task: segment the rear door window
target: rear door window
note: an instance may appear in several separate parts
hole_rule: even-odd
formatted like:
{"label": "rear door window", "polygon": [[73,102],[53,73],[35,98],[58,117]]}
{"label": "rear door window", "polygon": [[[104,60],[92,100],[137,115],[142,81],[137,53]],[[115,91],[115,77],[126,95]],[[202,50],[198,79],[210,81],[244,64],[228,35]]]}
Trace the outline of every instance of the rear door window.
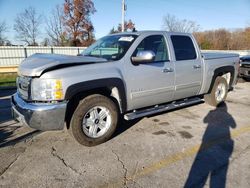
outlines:
{"label": "rear door window", "polygon": [[173,35],[172,34],[171,39],[174,49],[175,53],[176,61],[189,60],[196,59],[197,57],[196,51],[194,46],[193,42],[190,37],[186,36],[177,35]]}

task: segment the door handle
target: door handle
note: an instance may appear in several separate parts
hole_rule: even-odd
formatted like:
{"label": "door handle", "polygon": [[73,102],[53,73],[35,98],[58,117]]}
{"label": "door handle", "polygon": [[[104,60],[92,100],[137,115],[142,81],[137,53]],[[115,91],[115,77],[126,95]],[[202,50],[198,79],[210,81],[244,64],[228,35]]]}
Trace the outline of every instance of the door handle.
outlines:
{"label": "door handle", "polygon": [[172,68],[165,68],[161,71],[164,73],[174,72],[174,69]]}
{"label": "door handle", "polygon": [[201,65],[193,65],[193,68],[196,69],[197,69],[201,68]]}

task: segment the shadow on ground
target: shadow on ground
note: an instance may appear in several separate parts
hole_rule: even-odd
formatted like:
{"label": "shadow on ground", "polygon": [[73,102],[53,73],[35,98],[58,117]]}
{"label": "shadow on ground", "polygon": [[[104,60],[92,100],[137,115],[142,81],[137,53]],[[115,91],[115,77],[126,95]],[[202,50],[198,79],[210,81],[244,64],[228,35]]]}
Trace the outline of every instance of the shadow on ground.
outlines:
{"label": "shadow on ground", "polygon": [[11,129],[7,128],[7,130],[4,126],[3,130],[1,126],[0,131],[0,148],[16,145],[16,144],[27,140],[27,139],[32,138],[37,135],[41,133],[42,133],[42,131],[36,130],[27,133],[18,137],[12,139],[10,138],[14,136],[14,131],[20,127],[14,127]]}
{"label": "shadow on ground", "polygon": [[0,98],[1,98],[13,95],[16,91],[16,89],[6,90],[8,89],[1,89],[0,87]]}
{"label": "shadow on ground", "polygon": [[10,99],[0,99],[0,124],[8,121],[12,120],[11,110],[10,105]]}
{"label": "shadow on ground", "polygon": [[124,118],[120,118],[119,123],[117,126],[117,128],[111,139],[116,138],[114,137],[118,136],[129,129],[130,128],[136,124],[140,121],[141,121],[142,118],[140,118],[133,120],[128,121],[123,119]]}
{"label": "shadow on ground", "polygon": [[232,139],[230,132],[230,128],[236,128],[236,124],[234,119],[227,111],[227,106],[224,102],[219,108],[218,106],[215,110],[211,110],[204,119],[204,123],[207,123],[207,127],[205,132],[203,136],[202,143],[194,161],[192,166],[187,180],[184,187],[186,188],[197,187],[203,187],[210,177],[209,187],[214,188],[222,188],[226,187],[226,180],[227,172],[229,164],[229,159],[233,151],[234,147],[234,142]]}
{"label": "shadow on ground", "polygon": [[13,120],[11,113],[10,95],[11,96],[12,95],[17,91],[15,90],[0,90],[0,148],[12,145],[14,145],[18,143],[26,140],[36,135],[41,133],[42,131],[35,130],[31,132],[26,133],[23,135],[16,137],[15,135],[15,131],[17,131],[20,127],[21,129],[21,125],[19,125],[15,122],[10,120]]}
{"label": "shadow on ground", "polygon": [[[142,120],[144,118],[138,118],[133,120],[127,121],[125,120],[121,117],[119,121],[119,123],[117,127],[117,129],[114,134],[112,138],[113,138],[121,134],[126,131],[133,126]],[[196,104],[188,105],[184,107],[182,106],[175,109],[170,110],[166,112],[167,111],[163,112],[162,112],[151,115],[145,116],[148,118],[150,118],[156,116],[165,114],[171,112],[178,110],[180,110],[184,108],[186,108],[197,105],[205,103],[202,101],[200,101],[198,102]]]}
{"label": "shadow on ground", "polygon": [[11,107],[10,100],[10,96],[14,94],[17,91],[15,90],[0,90],[0,123],[1,123],[12,120],[11,113],[11,112],[10,105]]}

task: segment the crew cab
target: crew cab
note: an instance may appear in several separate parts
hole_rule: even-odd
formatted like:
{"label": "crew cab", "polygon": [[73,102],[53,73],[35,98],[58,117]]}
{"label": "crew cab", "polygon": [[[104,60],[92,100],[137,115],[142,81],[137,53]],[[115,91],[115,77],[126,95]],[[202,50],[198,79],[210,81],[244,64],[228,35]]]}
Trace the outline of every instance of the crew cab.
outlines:
{"label": "crew cab", "polygon": [[217,106],[226,99],[228,91],[232,90],[237,78],[239,63],[239,54],[207,53],[201,53],[193,35],[185,33],[177,33],[161,31],[142,31],[140,32],[122,33],[105,36],[85,50],[80,55],[76,56],[49,54],[34,54],[22,62],[19,67],[17,82],[18,90],[11,98],[13,115],[17,120],[35,129],[42,130],[61,130],[66,127],[80,144],[90,146],[100,144],[110,139],[119,124],[119,117],[129,120],[146,116],[197,103],[204,99],[210,105]]}

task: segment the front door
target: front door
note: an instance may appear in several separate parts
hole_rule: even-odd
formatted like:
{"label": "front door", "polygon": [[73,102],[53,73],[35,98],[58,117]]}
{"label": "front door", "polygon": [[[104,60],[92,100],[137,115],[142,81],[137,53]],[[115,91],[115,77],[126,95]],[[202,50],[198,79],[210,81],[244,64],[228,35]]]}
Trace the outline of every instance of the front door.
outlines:
{"label": "front door", "polygon": [[128,107],[129,110],[159,104],[173,100],[174,88],[175,90],[174,84],[175,72],[173,63],[169,61],[169,56],[167,44],[164,35],[151,35],[141,40],[139,44],[136,48],[132,56],[136,56],[139,51],[150,50],[154,52],[156,56],[153,62],[147,63],[142,63],[135,65],[130,61],[128,66],[127,64],[126,77],[127,91],[128,95],[127,98],[129,102]]}

